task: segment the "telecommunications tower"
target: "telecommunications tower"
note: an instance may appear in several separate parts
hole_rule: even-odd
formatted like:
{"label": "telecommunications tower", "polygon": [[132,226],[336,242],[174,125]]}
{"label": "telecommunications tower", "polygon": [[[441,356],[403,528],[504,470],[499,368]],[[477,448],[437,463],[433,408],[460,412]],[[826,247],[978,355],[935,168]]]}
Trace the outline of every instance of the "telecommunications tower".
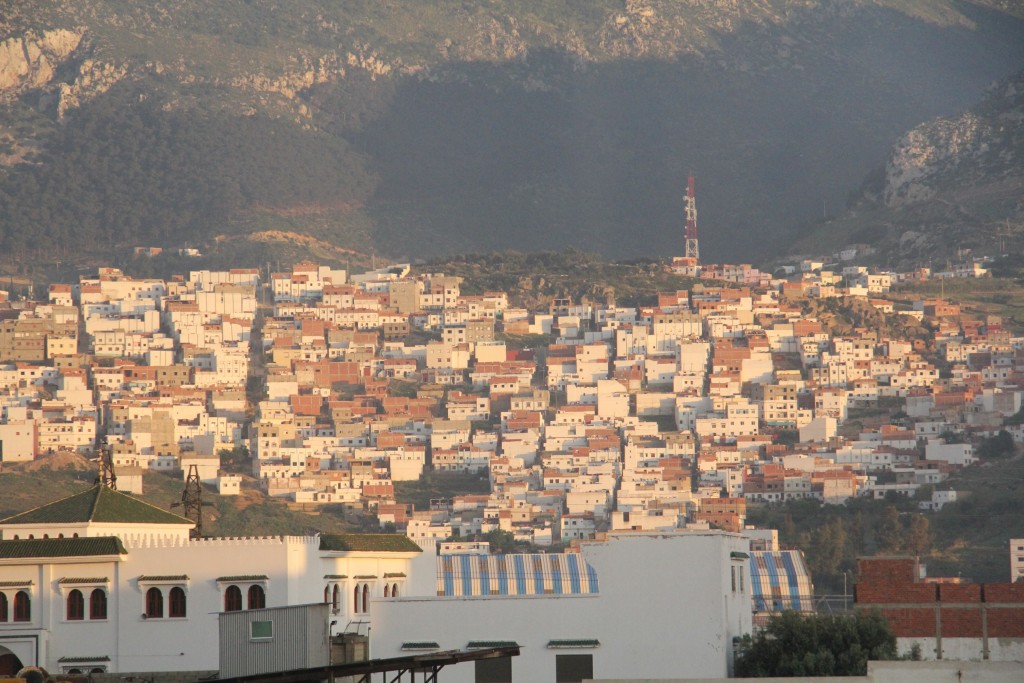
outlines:
{"label": "telecommunications tower", "polygon": [[692,258],[695,262],[699,261],[699,245],[697,227],[697,214],[695,200],[695,176],[691,173],[688,177],[688,187],[685,202],[685,213],[686,217],[685,236],[685,251],[684,256],[688,259]]}

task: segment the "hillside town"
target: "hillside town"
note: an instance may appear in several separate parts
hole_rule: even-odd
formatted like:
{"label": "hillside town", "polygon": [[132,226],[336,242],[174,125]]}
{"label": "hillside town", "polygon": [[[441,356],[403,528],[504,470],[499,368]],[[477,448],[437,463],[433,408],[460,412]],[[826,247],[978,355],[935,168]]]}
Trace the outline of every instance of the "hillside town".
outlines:
{"label": "hillside town", "polygon": [[[704,266],[679,258],[670,267],[692,278],[690,289],[656,292],[656,305],[632,307],[555,298],[541,311],[518,306],[516,292],[463,293],[463,278],[396,265],[357,274],[305,261],[268,277],[257,269],[199,270],[169,280],[132,278],[110,267],[74,284],[51,284],[46,302],[27,298],[0,301],[0,461],[5,467],[66,451],[107,460],[95,487],[0,521],[0,629],[8,635],[0,661],[45,663],[66,673],[213,671],[242,673],[213,642],[231,612],[312,609],[321,597],[334,647],[364,647],[391,656],[504,646],[534,645],[538,653],[519,664],[531,679],[556,666],[570,680],[584,680],[597,666],[609,674],[663,677],[675,669],[680,642],[665,651],[598,616],[604,609],[666,623],[703,600],[724,600],[726,614],[707,623],[707,643],[687,650],[693,674],[719,678],[730,674],[740,638],[787,609],[810,614],[820,608],[802,553],[780,547],[778,531],[748,524],[748,508],[805,499],[837,506],[854,498],[911,498],[925,485],[931,497],[917,496],[923,514],[959,499],[946,478],[977,461],[974,444],[1002,433],[1023,442],[1021,364],[1024,337],[1014,337],[993,317],[975,320],[949,300],[896,298],[892,288],[912,278],[984,276],[984,271],[891,273],[807,261],[769,276],[749,266]],[[946,589],[958,579],[926,579],[923,566],[885,558],[861,560],[857,605],[878,608],[893,624],[901,652],[924,649],[926,658],[1016,660],[1023,636],[1016,621],[1024,595],[1010,583]],[[190,478],[226,497],[252,491],[308,510],[339,505],[370,515],[385,534],[212,538],[201,535],[199,521],[145,504],[147,475]],[[417,481],[428,472],[465,474],[487,482],[487,492],[432,499],[423,510],[397,499],[395,483]],[[929,615],[942,605],[968,610],[987,590],[1007,604],[981,606],[990,626],[923,626],[903,619],[907,599]],[[810,313],[830,298],[882,314],[874,324],[839,327],[835,319]],[[674,601],[636,598],[632,586],[670,582],[692,575]],[[119,621],[166,625],[161,641],[133,628],[108,632],[107,604]],[[643,667],[616,668],[620,651],[655,647]],[[1024,572],[1021,540],[1010,540],[1011,572]],[[88,653],[75,635],[81,620],[97,634]],[[503,536],[531,552],[513,554],[486,541]],[[206,605],[207,618],[188,617],[188,602]],[[933,331],[927,338],[898,333],[911,327]],[[506,656],[495,680],[512,680]],[[492,680],[479,663],[474,680]],[[167,646],[187,659],[168,660]]]}
{"label": "hillside town", "polygon": [[[403,531],[413,540],[469,538],[499,529],[538,547],[587,539],[607,530],[667,530],[694,526],[739,531],[746,526],[746,506],[805,498],[836,504],[853,497],[912,496],[920,486],[941,484],[950,473],[976,461],[971,442],[1006,429],[1016,442],[1024,441],[1024,426],[1003,424],[1022,409],[1022,337],[1014,337],[996,319],[972,320],[949,300],[919,300],[899,310],[887,296],[893,284],[931,274],[875,272],[860,266],[827,267],[808,260],[781,279],[747,266],[705,266],[690,291],[658,292],[655,307],[623,307],[554,299],[545,311],[518,309],[507,291],[463,295],[461,279],[399,265],[356,275],[305,262],[262,281],[258,270],[196,271],[169,280],[133,279],[110,267],[76,284],[50,284],[47,301],[5,301],[0,304],[0,384],[2,463],[15,463],[64,449],[92,457],[101,438],[109,444],[121,489],[141,493],[144,471],[195,473],[225,496],[240,492],[242,476],[222,470],[221,456],[243,444],[251,455],[252,475],[267,496],[310,505],[345,504],[373,512],[381,525]],[[840,298],[861,300],[886,315],[928,324],[934,340],[898,338],[873,327],[833,335],[823,321],[807,314],[800,301]],[[425,470],[487,474],[491,492],[433,501],[428,510],[395,500],[394,482],[417,480]],[[932,511],[956,499],[957,491],[938,486],[920,508]],[[940,276],[983,276],[978,268]],[[863,431],[846,429],[853,414]]]}

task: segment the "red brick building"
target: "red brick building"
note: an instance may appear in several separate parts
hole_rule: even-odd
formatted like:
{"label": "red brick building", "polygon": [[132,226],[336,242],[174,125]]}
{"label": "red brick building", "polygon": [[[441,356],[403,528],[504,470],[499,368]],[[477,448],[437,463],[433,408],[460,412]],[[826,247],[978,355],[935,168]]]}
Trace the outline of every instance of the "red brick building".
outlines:
{"label": "red brick building", "polygon": [[956,579],[924,579],[917,559],[906,557],[881,557],[859,559],[859,578],[855,588],[855,605],[857,609],[878,609],[890,624],[897,637],[900,652],[908,652],[914,644],[919,645],[923,659],[985,660],[1006,661],[1021,660],[1024,655],[1024,583],[977,584],[960,582]]}

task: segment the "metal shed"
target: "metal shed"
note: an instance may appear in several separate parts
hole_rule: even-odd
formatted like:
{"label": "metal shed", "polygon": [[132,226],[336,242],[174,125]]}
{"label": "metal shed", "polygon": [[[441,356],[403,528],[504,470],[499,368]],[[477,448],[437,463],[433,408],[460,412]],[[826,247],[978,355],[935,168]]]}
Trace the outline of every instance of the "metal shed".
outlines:
{"label": "metal shed", "polygon": [[329,666],[330,662],[329,623],[329,604],[317,603],[313,604],[220,613],[219,618],[219,678],[229,678]]}

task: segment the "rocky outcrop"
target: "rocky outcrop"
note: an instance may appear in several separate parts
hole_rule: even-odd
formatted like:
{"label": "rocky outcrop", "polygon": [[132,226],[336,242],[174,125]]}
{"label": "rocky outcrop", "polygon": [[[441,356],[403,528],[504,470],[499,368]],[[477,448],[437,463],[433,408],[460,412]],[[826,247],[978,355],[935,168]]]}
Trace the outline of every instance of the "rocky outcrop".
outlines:
{"label": "rocky outcrop", "polygon": [[7,95],[16,94],[26,89],[47,86],[53,79],[56,71],[79,47],[83,38],[83,30],[57,29],[40,33],[29,32],[22,36],[12,37],[0,43],[0,94]]}
{"label": "rocky outcrop", "polygon": [[927,200],[948,189],[998,181],[1009,174],[1020,174],[1022,153],[1024,149],[1024,71],[994,87],[979,107],[958,117],[939,119],[920,125],[903,136],[893,148],[886,163],[882,201],[887,207],[894,208]]}

